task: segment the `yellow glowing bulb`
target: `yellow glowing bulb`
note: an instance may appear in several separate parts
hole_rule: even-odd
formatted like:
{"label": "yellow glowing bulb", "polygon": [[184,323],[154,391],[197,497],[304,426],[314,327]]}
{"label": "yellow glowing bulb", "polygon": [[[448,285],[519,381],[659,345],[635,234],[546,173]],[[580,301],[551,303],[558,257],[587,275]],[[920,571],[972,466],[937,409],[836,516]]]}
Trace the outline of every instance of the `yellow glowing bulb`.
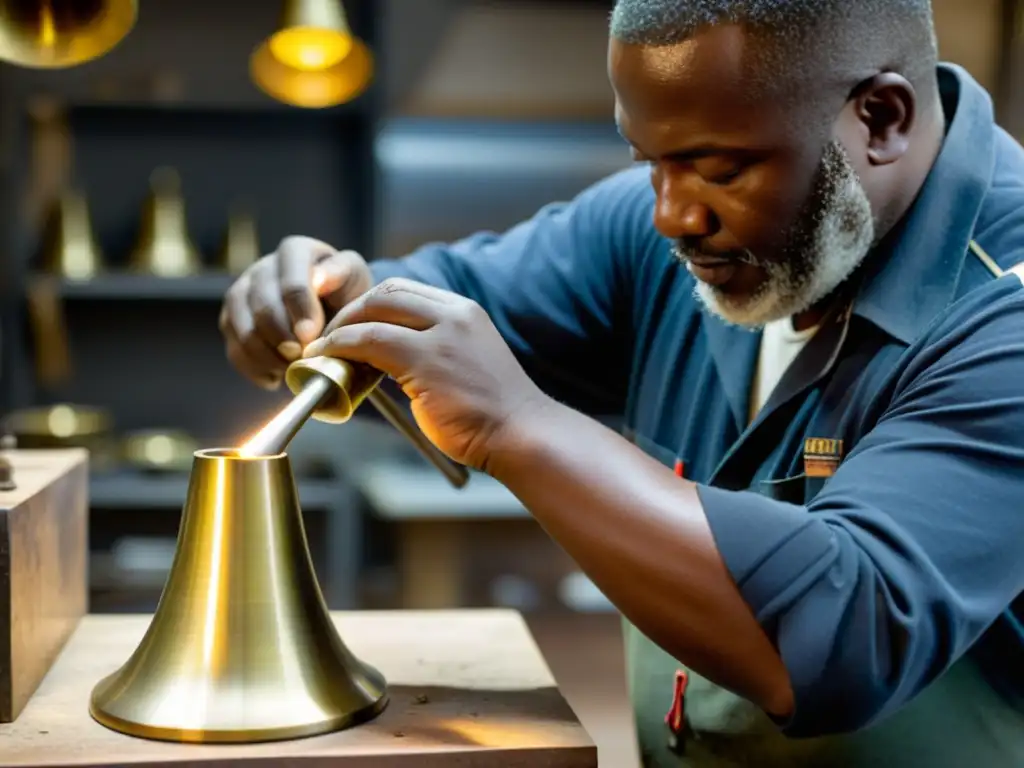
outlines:
{"label": "yellow glowing bulb", "polygon": [[274,35],[269,44],[272,55],[283,64],[297,70],[313,72],[329,69],[342,61],[352,51],[353,43],[349,35],[334,31],[312,27],[294,27],[282,31]]}
{"label": "yellow glowing bulb", "polygon": [[48,48],[53,48],[56,41],[56,32],[52,9],[49,3],[45,3],[41,8],[40,31],[40,42]]}

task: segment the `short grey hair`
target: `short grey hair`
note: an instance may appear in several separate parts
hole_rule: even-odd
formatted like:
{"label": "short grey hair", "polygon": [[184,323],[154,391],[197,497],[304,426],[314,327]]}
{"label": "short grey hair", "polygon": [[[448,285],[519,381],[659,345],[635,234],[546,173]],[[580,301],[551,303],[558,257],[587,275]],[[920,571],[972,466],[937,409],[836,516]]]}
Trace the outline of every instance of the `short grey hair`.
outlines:
{"label": "short grey hair", "polygon": [[734,24],[747,29],[776,50],[769,60],[775,65],[803,67],[798,74],[804,77],[816,75],[841,79],[855,77],[872,69],[898,72],[913,82],[926,78],[929,84],[934,81],[937,48],[930,0],[617,0],[611,14],[610,35],[625,44],[665,46],[684,42],[704,29],[718,25]]}

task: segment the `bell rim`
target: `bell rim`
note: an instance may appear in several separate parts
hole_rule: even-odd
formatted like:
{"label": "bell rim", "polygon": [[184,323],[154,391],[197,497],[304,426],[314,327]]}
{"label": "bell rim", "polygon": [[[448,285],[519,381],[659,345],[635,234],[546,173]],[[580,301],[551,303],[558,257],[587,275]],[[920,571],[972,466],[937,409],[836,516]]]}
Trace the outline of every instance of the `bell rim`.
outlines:
{"label": "bell rim", "polygon": [[391,699],[387,684],[383,683],[379,694],[362,706],[343,715],[338,715],[314,722],[285,726],[239,729],[186,729],[155,725],[129,720],[106,711],[97,701],[106,683],[117,677],[118,672],[99,682],[95,687],[89,701],[89,714],[99,724],[109,729],[129,736],[153,741],[196,744],[253,744],[293,740],[313,737],[346,730],[373,720],[387,708]]}

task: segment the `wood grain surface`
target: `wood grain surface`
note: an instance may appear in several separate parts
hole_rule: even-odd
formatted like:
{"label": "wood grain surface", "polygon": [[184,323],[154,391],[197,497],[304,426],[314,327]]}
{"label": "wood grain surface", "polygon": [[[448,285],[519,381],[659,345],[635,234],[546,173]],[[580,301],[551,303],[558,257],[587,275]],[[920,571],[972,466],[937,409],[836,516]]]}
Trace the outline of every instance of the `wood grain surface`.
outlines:
{"label": "wood grain surface", "polygon": [[[0,724],[16,720],[88,608],[88,454],[83,449],[5,451],[12,466],[16,489],[0,493]],[[3,754],[0,742],[0,761]]]}
{"label": "wood grain surface", "polygon": [[342,732],[292,741],[247,745],[190,745],[149,741],[122,735],[98,724],[88,715],[88,698],[94,684],[124,662],[142,638],[151,616],[86,616],[17,722],[0,726],[0,766],[189,766],[221,767],[285,765],[306,768],[358,766],[362,768],[500,768],[526,766],[542,768],[594,768],[597,764],[597,748],[563,697],[525,622],[516,611],[488,610],[352,612],[332,614],[345,642],[356,654],[382,671],[388,680],[391,700],[384,712],[374,721]]}

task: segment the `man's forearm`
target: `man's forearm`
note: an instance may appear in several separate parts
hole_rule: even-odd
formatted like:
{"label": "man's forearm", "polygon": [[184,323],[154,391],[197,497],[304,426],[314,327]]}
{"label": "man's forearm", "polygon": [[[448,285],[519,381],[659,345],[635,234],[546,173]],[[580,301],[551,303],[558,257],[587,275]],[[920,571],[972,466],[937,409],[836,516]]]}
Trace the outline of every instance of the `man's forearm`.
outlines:
{"label": "man's forearm", "polygon": [[696,672],[753,701],[774,716],[786,717],[793,707],[793,695],[783,662],[737,589],[718,552],[695,487],[615,433],[595,421],[550,400],[543,407],[509,428],[496,446],[486,470],[510,490],[616,606],[642,632]]}

